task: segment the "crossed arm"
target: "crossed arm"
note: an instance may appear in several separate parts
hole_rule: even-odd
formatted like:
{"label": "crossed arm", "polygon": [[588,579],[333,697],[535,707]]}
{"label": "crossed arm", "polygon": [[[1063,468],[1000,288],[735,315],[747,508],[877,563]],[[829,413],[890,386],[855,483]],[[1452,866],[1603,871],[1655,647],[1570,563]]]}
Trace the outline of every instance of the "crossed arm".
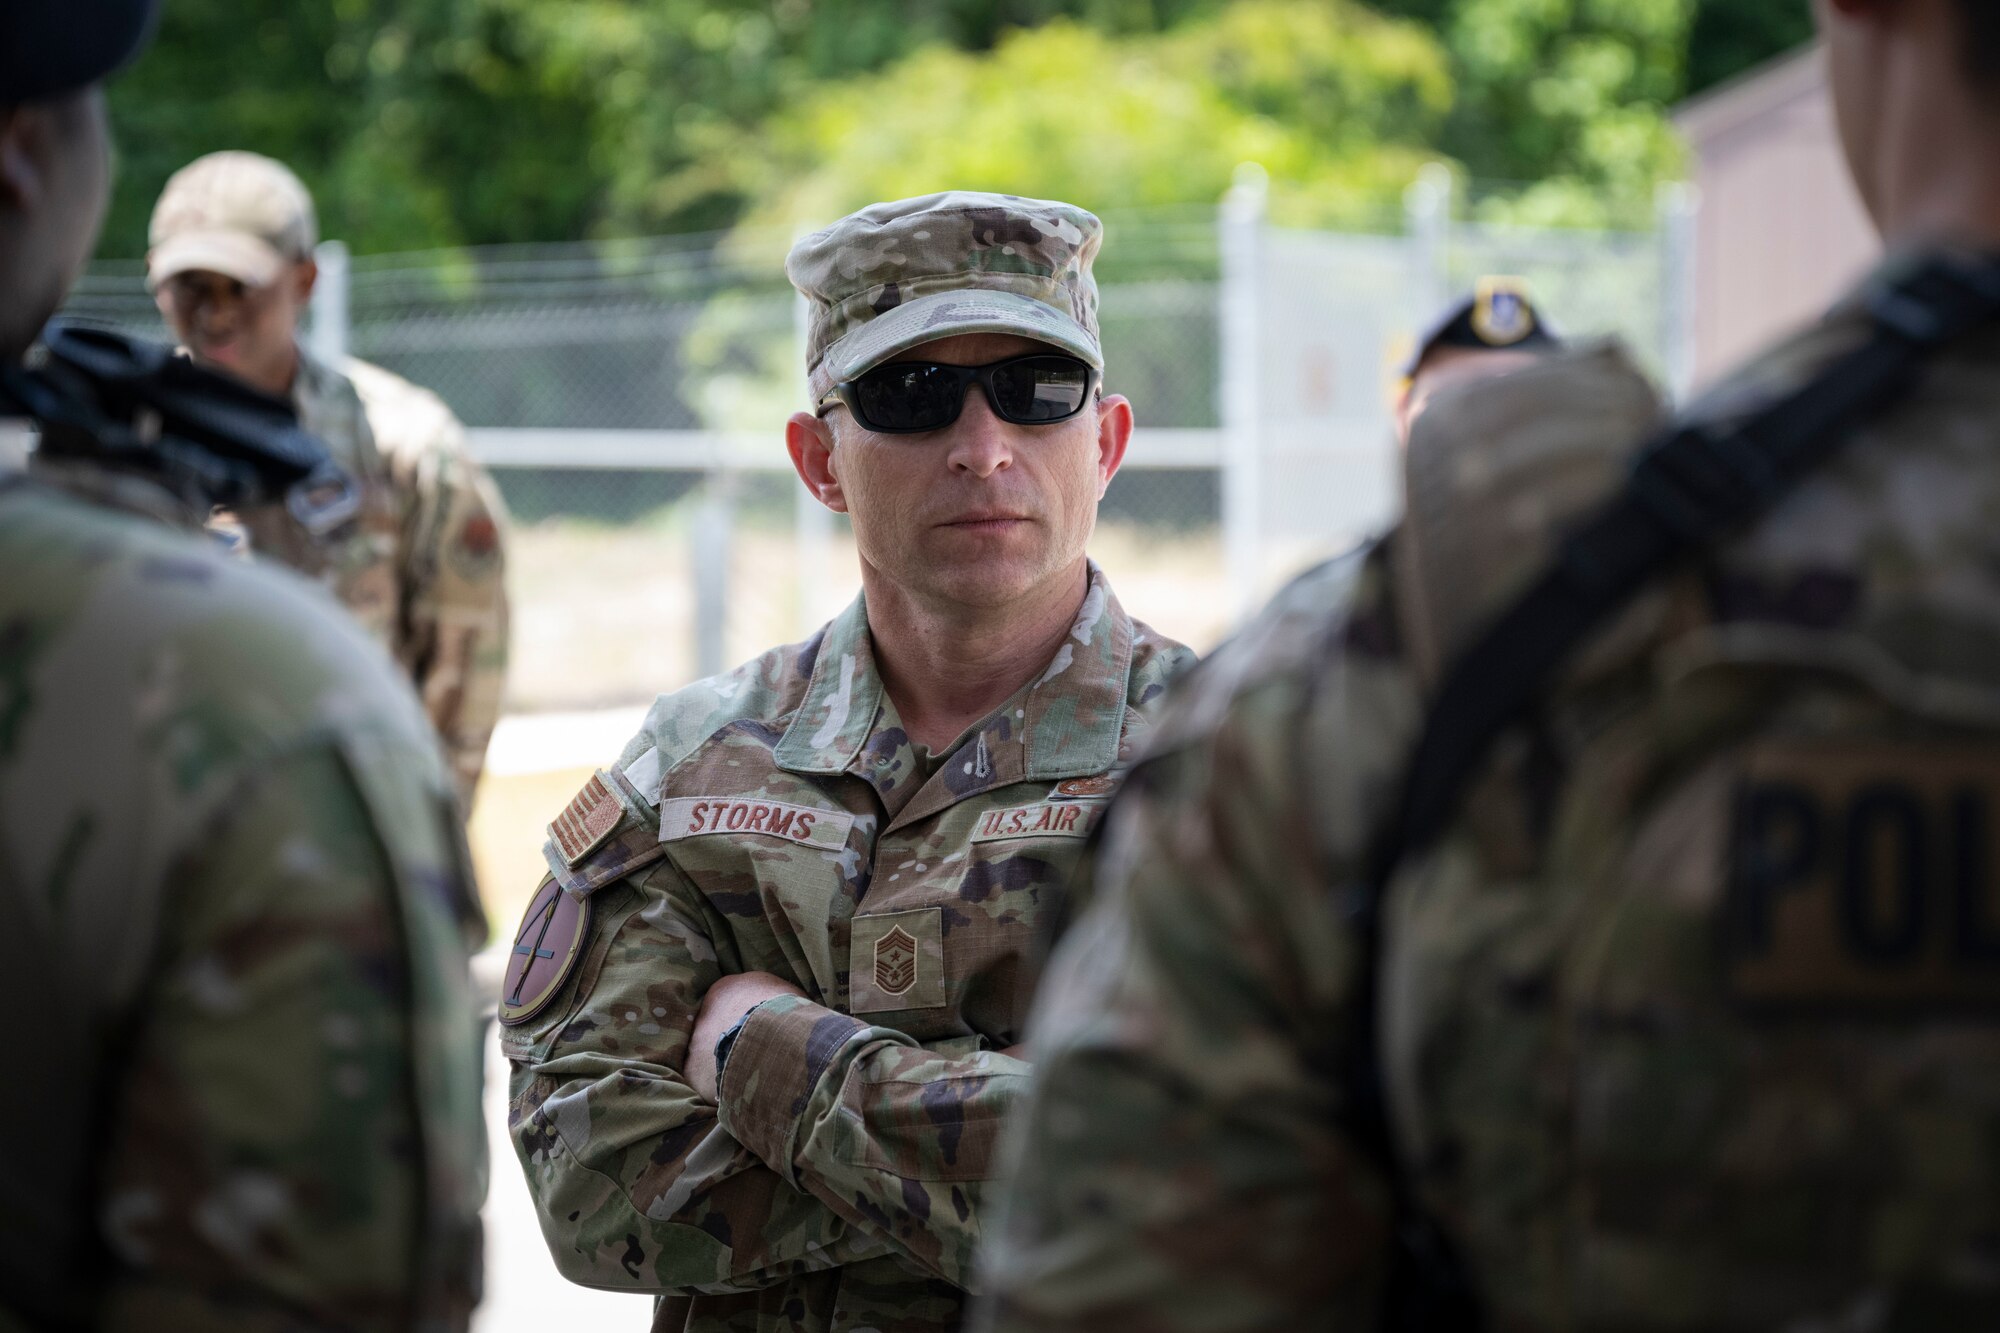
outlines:
{"label": "crossed arm", "polygon": [[[730,1292],[766,1286],[798,1274],[890,1255],[963,1287],[969,1282],[998,1124],[1026,1084],[1027,1065],[1005,1052],[941,1053],[827,1007],[784,978],[730,968],[728,924],[669,861],[599,894],[598,938],[581,983],[587,989],[524,1050],[516,1050],[511,1131],[558,1265],[575,1282],[619,1289]],[[717,1087],[713,1064],[714,1040],[753,1007]]]}

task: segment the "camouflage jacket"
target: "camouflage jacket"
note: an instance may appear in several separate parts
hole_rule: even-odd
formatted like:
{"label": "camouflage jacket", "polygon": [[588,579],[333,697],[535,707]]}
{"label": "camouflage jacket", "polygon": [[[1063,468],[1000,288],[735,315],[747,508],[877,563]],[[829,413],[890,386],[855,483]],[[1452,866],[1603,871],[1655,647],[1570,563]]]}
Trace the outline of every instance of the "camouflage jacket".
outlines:
{"label": "camouflage jacket", "polygon": [[[2000,900],[2000,466],[2000,333],[1950,349],[1922,383],[1747,533],[1645,594],[1583,649],[1536,713],[1505,736],[1468,789],[1454,829],[1397,874],[1386,919],[1380,1065],[1408,1181],[1459,1247],[1496,1330],[1956,1329],[1991,1326],[2000,1314]],[[1348,1099],[1357,940],[1343,905],[1413,747],[1440,662],[1544,561],[1562,514],[1546,512],[1539,539],[1448,571],[1407,532],[1306,576],[1178,691],[1105,825],[1093,904],[1056,952],[1030,1029],[1036,1083],[1010,1130],[1011,1171],[985,1258],[982,1330],[1167,1330],[1376,1328],[1389,1218],[1385,1174],[1339,1127]],[[1864,335],[1863,317],[1844,309],[1693,409],[1717,424],[1797,384]],[[1470,431],[1458,457],[1488,480],[1454,515],[1471,530],[1541,501]]]}
{"label": "camouflage jacket", "polygon": [[334,1327],[387,1330],[464,1328],[479,1285],[477,1213],[485,1190],[479,1062],[460,919],[473,898],[447,780],[417,706],[378,650],[288,573],[246,566],[154,518],[193,519],[147,482],[64,467],[48,473],[94,495],[96,504],[19,475],[0,484],[0,842],[0,995],[18,1016],[12,1052],[33,1092],[10,1099],[15,1158],[0,1180],[0,1323],[116,1329]]}
{"label": "camouflage jacket", "polygon": [[437,396],[369,363],[349,361],[338,371],[302,351],[292,396],[303,426],[324,440],[335,458],[359,484],[360,511],[326,538],[313,538],[278,505],[240,516],[252,548],[325,583],[371,636],[387,648],[410,676],[443,743],[463,801],[468,805],[500,707],[506,666],[508,611],[504,582],[503,537],[506,515],[499,493],[467,447],[462,426]]}
{"label": "camouflage jacket", "polygon": [[[582,1284],[671,1294],[656,1326],[709,1330],[936,1330],[958,1325],[999,1120],[1025,1081],[1025,1064],[999,1050],[1017,1041],[1039,940],[1113,781],[1160,693],[1192,655],[1128,619],[1094,567],[1079,619],[1045,672],[959,742],[927,778],[874,668],[862,601],[812,638],[658,701],[643,731],[552,827],[550,876],[530,908],[516,949],[550,956],[510,975],[502,1006],[504,1050],[514,1063],[511,1130],[558,1267]],[[697,1096],[679,1074],[701,997],[718,975],[756,970],[782,975],[812,998],[769,1001],[750,1016],[727,1060],[717,1107]]]}
{"label": "camouflage jacket", "polygon": [[508,519],[503,499],[484,467],[471,454],[463,427],[439,396],[369,363],[350,359],[344,367],[359,396],[397,504],[396,617],[391,649],[413,681],[450,760],[462,799],[468,807],[501,706],[508,656],[509,609],[505,583],[504,542]]}

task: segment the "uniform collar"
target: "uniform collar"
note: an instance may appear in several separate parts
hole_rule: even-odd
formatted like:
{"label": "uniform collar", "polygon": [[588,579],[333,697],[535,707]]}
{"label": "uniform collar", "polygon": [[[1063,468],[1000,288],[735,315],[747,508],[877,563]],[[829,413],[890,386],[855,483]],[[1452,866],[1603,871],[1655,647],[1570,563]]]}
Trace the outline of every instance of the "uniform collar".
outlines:
{"label": "uniform collar", "polygon": [[[941,789],[942,800],[927,790],[916,803],[934,808],[1007,783],[1098,775],[1117,764],[1129,686],[1134,630],[1098,565],[1089,564],[1086,595],[1071,630],[1044,669],[982,723],[968,731],[928,785]],[[892,715],[873,659],[864,599],[858,596],[824,634],[802,703],[774,752],[778,766],[800,775],[852,772],[876,785],[908,775],[915,764],[900,726],[876,735],[878,720]],[[914,809],[905,809],[898,820],[922,817]]]}
{"label": "uniform collar", "polygon": [[843,772],[851,765],[872,731],[884,697],[881,681],[873,660],[864,596],[858,596],[822,634],[804,698],[774,752],[778,764],[787,771],[803,774]]}

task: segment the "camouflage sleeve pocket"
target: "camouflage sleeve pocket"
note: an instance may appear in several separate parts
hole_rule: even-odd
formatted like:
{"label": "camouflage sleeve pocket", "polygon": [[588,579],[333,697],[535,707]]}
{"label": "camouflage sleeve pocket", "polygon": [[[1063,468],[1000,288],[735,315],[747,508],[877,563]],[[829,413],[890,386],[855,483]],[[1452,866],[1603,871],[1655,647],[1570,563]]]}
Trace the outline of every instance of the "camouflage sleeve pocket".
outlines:
{"label": "camouflage sleeve pocket", "polygon": [[850,1140],[846,1160],[852,1165],[884,1171],[903,1179],[948,1182],[990,1180],[1005,1113],[1027,1089],[1029,1065],[991,1052],[974,1058],[975,1063],[989,1067],[966,1070],[966,1063],[920,1048],[901,1048],[878,1055],[880,1066],[851,1087],[846,1112],[860,1121],[860,1132]]}

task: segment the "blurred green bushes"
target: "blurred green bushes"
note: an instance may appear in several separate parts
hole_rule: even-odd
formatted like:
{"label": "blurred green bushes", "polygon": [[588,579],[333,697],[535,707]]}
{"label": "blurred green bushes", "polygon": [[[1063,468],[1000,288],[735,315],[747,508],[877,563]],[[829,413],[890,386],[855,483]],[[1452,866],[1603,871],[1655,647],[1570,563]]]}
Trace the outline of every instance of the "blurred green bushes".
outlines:
{"label": "blurred green bushes", "polygon": [[1372,0],[993,0],[173,0],[154,49],[111,94],[125,160],[102,252],[139,255],[149,208],[168,172],[202,152],[230,146],[266,151],[295,165],[321,200],[325,229],[363,252],[724,229],[747,219],[822,218],[854,202],[957,183],[1064,195],[1107,207],[1213,203],[1237,161],[1255,157],[1270,171],[1280,218],[1365,225],[1393,211],[1395,195],[1420,161],[1442,156],[1472,178],[1506,186],[1483,197],[1485,216],[1592,224],[1629,214],[1678,163],[1664,110],[1678,99],[1804,37],[1805,4],[1767,0]]}

